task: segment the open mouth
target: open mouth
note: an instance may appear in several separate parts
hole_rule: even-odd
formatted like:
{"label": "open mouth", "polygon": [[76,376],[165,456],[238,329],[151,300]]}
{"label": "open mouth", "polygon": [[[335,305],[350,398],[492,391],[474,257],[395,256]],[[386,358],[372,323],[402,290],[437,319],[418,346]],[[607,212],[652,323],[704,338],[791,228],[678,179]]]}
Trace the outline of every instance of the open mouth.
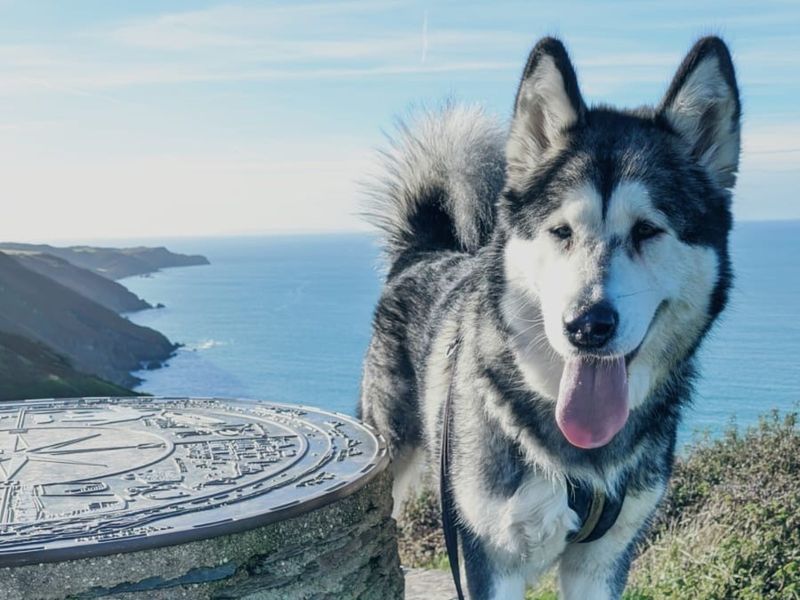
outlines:
{"label": "open mouth", "polygon": [[626,423],[629,415],[628,388],[628,367],[639,351],[647,337],[653,324],[666,304],[666,300],[656,309],[646,332],[638,346],[628,354],[603,357],[579,355],[565,359],[556,406],[556,421],[565,438],[574,446],[584,449],[598,448],[608,444]]}

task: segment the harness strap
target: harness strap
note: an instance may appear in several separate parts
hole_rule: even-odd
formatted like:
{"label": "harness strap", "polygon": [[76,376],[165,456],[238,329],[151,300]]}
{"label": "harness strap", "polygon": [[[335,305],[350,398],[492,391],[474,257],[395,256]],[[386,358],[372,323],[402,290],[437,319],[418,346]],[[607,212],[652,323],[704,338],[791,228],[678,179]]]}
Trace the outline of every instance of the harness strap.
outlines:
{"label": "harness strap", "polygon": [[581,480],[567,478],[568,506],[580,517],[581,525],[579,530],[569,535],[567,541],[571,543],[589,543],[602,537],[615,523],[620,513],[627,492],[627,483],[623,482],[618,493],[607,496],[602,488],[598,488]]}
{"label": "harness strap", "polygon": [[606,497],[603,491],[597,488],[593,488],[591,504],[589,508],[589,512],[580,530],[570,537],[569,542],[574,543],[579,543],[583,542],[589,538],[596,528],[604,509]]}
{"label": "harness strap", "polygon": [[452,370],[443,409],[443,415],[440,457],[440,499],[442,514],[442,524],[446,547],[452,576],[456,589],[458,600],[465,600],[461,584],[458,544],[458,534],[454,501],[449,477],[450,473],[449,457],[451,452],[450,442],[451,404],[453,392],[454,372],[456,365],[460,338],[456,338],[448,348],[446,354],[448,358],[452,357],[451,364]]}

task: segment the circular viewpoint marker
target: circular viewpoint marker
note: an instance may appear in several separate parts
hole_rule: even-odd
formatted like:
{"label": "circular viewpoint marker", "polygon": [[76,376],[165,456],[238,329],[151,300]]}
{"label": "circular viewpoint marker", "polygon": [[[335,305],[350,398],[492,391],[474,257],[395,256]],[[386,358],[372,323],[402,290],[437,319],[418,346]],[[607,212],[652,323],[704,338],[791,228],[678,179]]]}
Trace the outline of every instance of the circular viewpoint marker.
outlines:
{"label": "circular viewpoint marker", "polygon": [[244,531],[302,514],[356,492],[382,470],[388,461],[385,445],[377,434],[351,417],[302,406],[235,400],[145,397],[141,398],[93,398],[0,403],[0,567],[66,560],[155,548]]}

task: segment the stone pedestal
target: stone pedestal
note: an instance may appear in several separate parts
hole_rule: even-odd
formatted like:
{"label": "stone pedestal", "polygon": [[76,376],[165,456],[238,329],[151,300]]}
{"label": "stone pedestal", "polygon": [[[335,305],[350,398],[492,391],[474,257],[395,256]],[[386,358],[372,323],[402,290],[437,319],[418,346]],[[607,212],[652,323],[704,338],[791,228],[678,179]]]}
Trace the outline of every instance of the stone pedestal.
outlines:
{"label": "stone pedestal", "polygon": [[10,600],[64,598],[173,599],[402,599],[403,585],[391,512],[391,489],[384,444],[374,433],[346,416],[300,407],[218,400],[145,398],[24,402],[0,405],[0,468],[4,477],[0,527],[0,597]]}

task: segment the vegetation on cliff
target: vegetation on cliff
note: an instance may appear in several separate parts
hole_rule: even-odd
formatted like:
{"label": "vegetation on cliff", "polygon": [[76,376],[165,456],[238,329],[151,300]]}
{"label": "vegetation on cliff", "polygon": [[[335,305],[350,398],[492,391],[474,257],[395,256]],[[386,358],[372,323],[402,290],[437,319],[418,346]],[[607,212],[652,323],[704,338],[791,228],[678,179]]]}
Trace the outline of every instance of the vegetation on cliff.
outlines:
{"label": "vegetation on cliff", "polygon": [[78,371],[94,374],[121,386],[129,387],[138,382],[129,371],[138,370],[144,362],[163,362],[174,352],[175,347],[165,336],[154,330],[136,325],[127,319],[53,280],[25,268],[10,256],[0,253],[0,330],[28,338],[46,345],[57,353],[68,358]]}
{"label": "vegetation on cliff", "polygon": [[56,282],[117,313],[127,313],[152,308],[149,303],[141,299],[119,283],[89,270],[75,266],[65,260],[49,254],[7,251],[10,255],[25,267]]}
{"label": "vegetation on cliff", "polygon": [[17,400],[33,398],[48,398],[86,396],[126,396],[135,394],[129,390],[96,377],[75,371],[66,358],[57,354],[42,344],[20,336],[0,331],[0,400]]}
{"label": "vegetation on cliff", "polygon": [[[720,439],[705,437],[694,443],[676,463],[674,474],[662,505],[649,534],[639,548],[625,596],[626,600],[656,600],[668,598],[691,598],[698,600],[729,598],[744,600],[769,599],[800,599],[800,480],[800,430],[797,412],[781,416],[775,412],[762,418],[758,424],[742,432],[733,427]],[[436,494],[426,492],[406,505],[400,525],[401,560],[408,566],[446,567]],[[528,593],[528,600],[551,600],[557,598],[552,577],[539,588]]]}

